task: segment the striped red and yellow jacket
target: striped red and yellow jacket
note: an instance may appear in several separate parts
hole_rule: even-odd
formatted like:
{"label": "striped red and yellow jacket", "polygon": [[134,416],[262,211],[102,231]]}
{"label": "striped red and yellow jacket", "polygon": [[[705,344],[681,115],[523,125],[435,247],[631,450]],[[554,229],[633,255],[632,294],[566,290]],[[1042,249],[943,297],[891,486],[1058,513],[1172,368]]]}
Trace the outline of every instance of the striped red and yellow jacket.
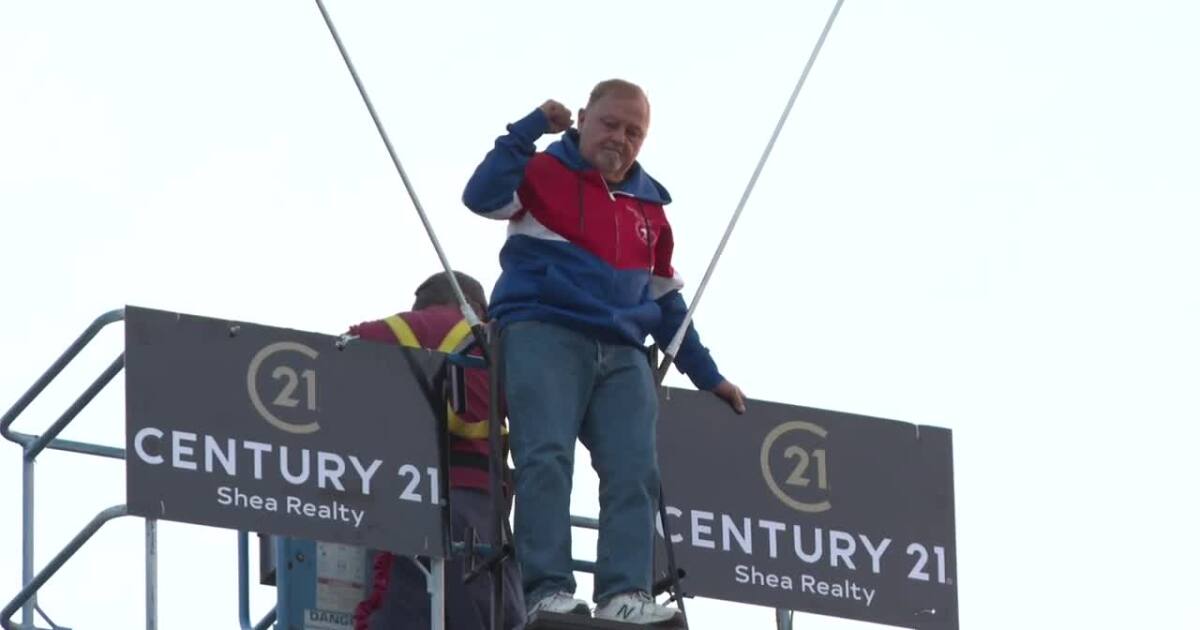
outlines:
{"label": "striped red and yellow jacket", "polygon": [[[450,483],[452,487],[487,490],[489,486],[488,468],[489,388],[487,371],[480,369],[467,369],[466,373],[467,395],[467,409],[462,415],[448,409],[448,428],[450,436]],[[367,322],[351,327],[350,333],[364,340],[427,348],[449,353],[459,347],[471,334],[469,326],[455,306],[434,306],[419,310],[396,314],[381,320]]]}

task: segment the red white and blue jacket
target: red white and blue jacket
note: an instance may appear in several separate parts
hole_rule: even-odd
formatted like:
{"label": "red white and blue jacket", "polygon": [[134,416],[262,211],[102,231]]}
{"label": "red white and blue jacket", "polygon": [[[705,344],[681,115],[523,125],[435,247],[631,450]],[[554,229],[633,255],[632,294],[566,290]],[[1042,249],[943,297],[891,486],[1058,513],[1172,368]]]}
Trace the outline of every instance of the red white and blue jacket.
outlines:
{"label": "red white and blue jacket", "polygon": [[[502,273],[493,291],[489,312],[502,327],[517,321],[534,320],[562,325],[608,342],[642,345],[649,333],[660,347],[666,347],[685,317],[687,307],[679,292],[682,282],[671,266],[673,236],[663,207],[670,202],[669,192],[635,163],[621,185],[609,184],[579,153],[577,131],[571,130],[541,153],[536,152],[535,141],[548,131],[548,120],[539,109],[509,126],[470,178],[463,195],[464,204],[479,215],[509,222],[507,240],[500,254]],[[693,327],[689,328],[674,364],[700,389],[711,389],[724,380]]]}

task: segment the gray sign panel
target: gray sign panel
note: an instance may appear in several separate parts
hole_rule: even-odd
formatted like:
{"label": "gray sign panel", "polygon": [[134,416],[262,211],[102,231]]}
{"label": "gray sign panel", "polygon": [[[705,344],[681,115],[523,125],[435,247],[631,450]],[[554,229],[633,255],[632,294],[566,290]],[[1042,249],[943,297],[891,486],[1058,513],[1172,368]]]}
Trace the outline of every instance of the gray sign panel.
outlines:
{"label": "gray sign panel", "polygon": [[130,307],[126,309],[127,501],[131,513],[156,518],[385,549],[404,554],[445,556],[443,499],[446,483],[439,453],[445,447],[439,421],[428,402],[428,384],[444,363],[444,354],[359,341],[339,350],[331,336]]}
{"label": "gray sign panel", "polygon": [[[737,416],[711,394],[667,388],[662,398],[657,444],[677,562],[687,573],[682,586],[688,594],[914,628],[953,629],[958,628],[951,439],[949,430],[823,410],[751,400],[747,415]],[[657,577],[666,576],[665,555],[660,543]]]}

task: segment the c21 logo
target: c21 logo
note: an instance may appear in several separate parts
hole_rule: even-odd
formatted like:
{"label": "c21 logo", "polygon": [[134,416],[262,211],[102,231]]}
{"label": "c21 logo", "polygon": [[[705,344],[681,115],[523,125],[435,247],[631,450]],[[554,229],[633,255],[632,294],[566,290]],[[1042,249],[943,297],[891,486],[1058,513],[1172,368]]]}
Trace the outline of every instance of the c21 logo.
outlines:
{"label": "c21 logo", "polygon": [[[764,479],[772,493],[786,505],[801,512],[816,513],[827,511],[832,507],[828,497],[830,483],[828,469],[829,455],[823,444],[828,431],[817,425],[804,421],[790,421],[779,425],[765,437],[760,454],[760,463]],[[775,471],[784,468],[780,461],[786,462],[787,475],[776,475]]]}
{"label": "c21 logo", "polygon": [[[296,342],[285,341],[269,344],[256,353],[249,365],[247,376],[247,389],[253,408],[271,425],[285,432],[296,434],[307,434],[316,432],[320,427],[316,420],[305,422],[290,422],[279,417],[264,404],[259,392],[258,380],[263,364],[274,355],[285,352],[298,354],[313,362],[320,354],[309,346]],[[287,363],[276,366],[270,373],[273,380],[280,382],[280,389],[271,400],[271,405],[278,408],[295,409],[304,403],[303,408],[314,414],[317,410],[317,372],[311,368],[299,370]]]}

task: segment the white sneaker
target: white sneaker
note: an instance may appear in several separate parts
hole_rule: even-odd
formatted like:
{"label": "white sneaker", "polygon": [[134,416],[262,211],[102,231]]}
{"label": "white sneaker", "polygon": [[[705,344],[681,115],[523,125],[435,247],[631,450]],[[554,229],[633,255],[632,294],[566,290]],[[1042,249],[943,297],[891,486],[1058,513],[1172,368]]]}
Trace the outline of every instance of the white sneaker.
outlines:
{"label": "white sneaker", "polygon": [[613,597],[603,604],[597,607],[594,613],[595,618],[634,624],[655,624],[674,625],[666,622],[675,622],[680,613],[678,609],[657,604],[653,598],[645,592],[638,591],[620,594]]}
{"label": "white sneaker", "polygon": [[528,611],[529,615],[541,611],[564,614],[575,614],[587,616],[590,612],[588,604],[583,600],[575,598],[572,594],[565,591],[560,591],[542,598]]}

